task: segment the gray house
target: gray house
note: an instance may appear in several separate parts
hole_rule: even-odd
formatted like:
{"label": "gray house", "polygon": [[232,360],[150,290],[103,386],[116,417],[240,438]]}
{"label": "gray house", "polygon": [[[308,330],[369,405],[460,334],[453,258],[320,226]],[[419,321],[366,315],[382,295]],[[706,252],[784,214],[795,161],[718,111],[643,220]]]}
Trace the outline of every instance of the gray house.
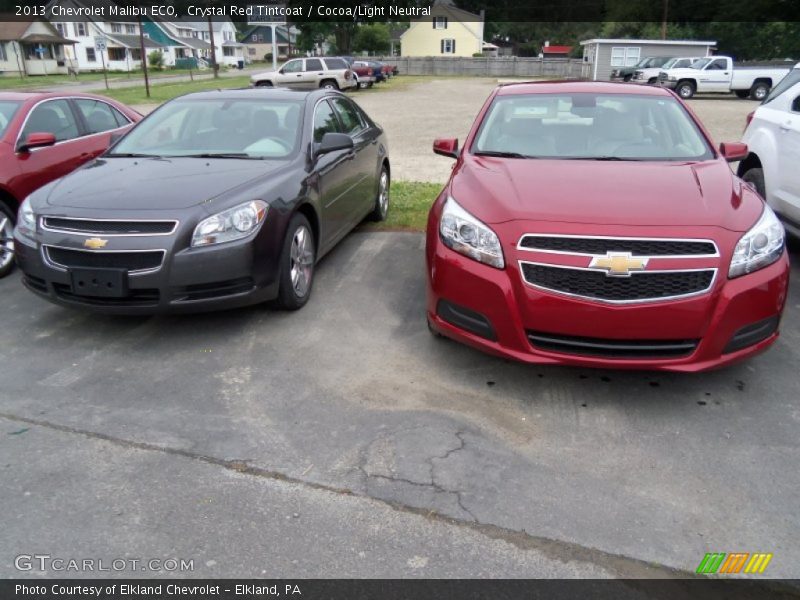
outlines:
{"label": "gray house", "polygon": [[601,39],[592,39],[579,42],[583,49],[583,55],[582,78],[598,81],[605,81],[610,79],[611,71],[616,68],[632,66],[639,62],[642,58],[653,56],[674,57],[701,57],[711,55],[716,45],[716,41],[672,40]]}

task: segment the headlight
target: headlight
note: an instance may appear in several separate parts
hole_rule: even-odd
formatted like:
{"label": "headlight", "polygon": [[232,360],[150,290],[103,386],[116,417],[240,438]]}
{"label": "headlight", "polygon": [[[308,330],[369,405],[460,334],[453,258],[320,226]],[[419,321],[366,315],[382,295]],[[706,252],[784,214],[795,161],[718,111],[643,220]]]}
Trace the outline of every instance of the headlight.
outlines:
{"label": "headlight", "polygon": [[31,207],[29,198],[26,198],[21,205],[18,211],[18,215],[17,226],[21,232],[30,235],[34,233],[36,229],[36,215]]}
{"label": "headlight", "polygon": [[259,200],[248,202],[206,218],[197,225],[194,231],[191,246],[200,246],[227,242],[246,237],[256,230],[264,220],[268,207],[266,202]]}
{"label": "headlight", "polygon": [[728,278],[733,278],[759,270],[777,261],[783,253],[785,242],[785,233],[782,225],[770,207],[765,205],[764,210],[758,221],[748,232],[744,234],[735,247],[729,271]]}
{"label": "headlight", "polygon": [[461,207],[452,197],[448,197],[444,206],[440,222],[440,235],[444,244],[451,249],[475,260],[500,269],[504,268],[504,258],[498,237],[489,227],[477,219]]}
{"label": "headlight", "polygon": [[672,75],[671,75],[666,78],[670,81],[677,81],[677,77]]}

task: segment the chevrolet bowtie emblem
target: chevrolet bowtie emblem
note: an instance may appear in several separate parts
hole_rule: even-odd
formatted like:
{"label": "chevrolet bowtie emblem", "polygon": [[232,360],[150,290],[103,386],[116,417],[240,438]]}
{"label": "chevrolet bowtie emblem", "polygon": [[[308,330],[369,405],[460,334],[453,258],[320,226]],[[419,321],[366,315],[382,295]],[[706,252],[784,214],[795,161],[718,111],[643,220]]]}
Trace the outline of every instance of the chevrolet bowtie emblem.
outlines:
{"label": "chevrolet bowtie emblem", "polygon": [[84,241],[84,247],[91,249],[98,249],[103,248],[107,245],[108,241],[103,239],[97,238],[89,238]]}
{"label": "chevrolet bowtie emblem", "polygon": [[648,262],[648,258],[633,257],[630,252],[625,253],[619,252],[607,252],[606,256],[598,256],[593,258],[588,268],[606,271],[606,276],[629,276],[632,271],[639,271],[644,270]]}

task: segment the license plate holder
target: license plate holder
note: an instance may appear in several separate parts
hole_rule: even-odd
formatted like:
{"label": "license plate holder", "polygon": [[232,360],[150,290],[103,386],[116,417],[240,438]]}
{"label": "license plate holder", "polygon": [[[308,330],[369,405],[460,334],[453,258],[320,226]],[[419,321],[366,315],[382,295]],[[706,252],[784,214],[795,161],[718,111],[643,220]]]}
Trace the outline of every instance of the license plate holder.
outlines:
{"label": "license plate holder", "polygon": [[111,298],[120,298],[128,295],[128,273],[126,269],[96,268],[98,269],[70,269],[69,273],[71,281],[71,290],[73,294],[83,296]]}

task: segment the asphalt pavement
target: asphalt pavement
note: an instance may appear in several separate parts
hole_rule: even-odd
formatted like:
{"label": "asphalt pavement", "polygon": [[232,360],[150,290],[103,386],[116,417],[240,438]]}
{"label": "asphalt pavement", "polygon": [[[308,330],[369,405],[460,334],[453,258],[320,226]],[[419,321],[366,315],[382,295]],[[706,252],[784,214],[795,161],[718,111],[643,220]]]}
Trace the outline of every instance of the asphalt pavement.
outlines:
{"label": "asphalt pavement", "polygon": [[261,307],[204,315],[124,318],[92,315],[51,305],[22,289],[18,272],[0,281],[5,325],[0,330],[0,504],[3,508],[0,577],[58,575],[51,571],[18,572],[13,558],[35,552],[76,558],[169,557],[195,560],[191,576],[320,577],[485,577],[670,577],[691,575],[706,552],[772,552],[769,577],[800,577],[798,490],[800,486],[800,385],[797,378],[800,290],[793,281],[779,341],[769,352],[738,366],[696,376],[529,366],[508,362],[429,335],[424,320],[423,238],[421,234],[356,232],[320,263],[312,301],[298,313],[277,312]]}

